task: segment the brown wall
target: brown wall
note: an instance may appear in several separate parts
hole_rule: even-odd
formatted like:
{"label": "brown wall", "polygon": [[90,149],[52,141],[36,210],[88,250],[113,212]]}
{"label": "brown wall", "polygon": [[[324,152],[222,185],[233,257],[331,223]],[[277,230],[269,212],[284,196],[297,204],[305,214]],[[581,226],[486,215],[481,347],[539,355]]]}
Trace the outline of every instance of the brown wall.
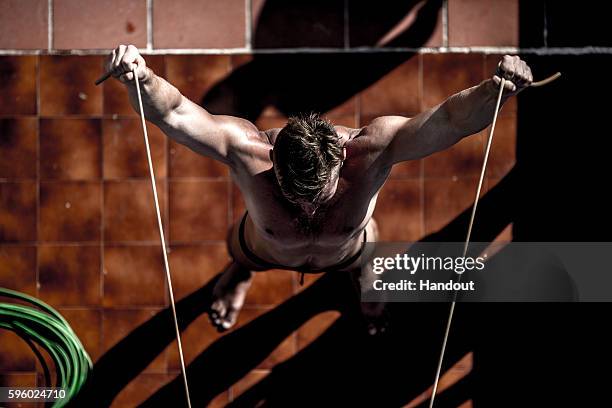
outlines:
{"label": "brown wall", "polygon": [[[292,39],[287,24],[275,19],[291,10],[268,10],[264,28],[257,25],[266,14],[264,0],[245,1],[214,1],[158,0],[152,1],[0,0],[0,63],[0,285],[35,295],[57,308],[68,318],[94,360],[168,303],[140,125],[121,85],[111,80],[96,88],[93,83],[102,71],[103,50],[127,42],[163,55],[145,56],[148,64],[196,102],[239,67],[253,61],[249,48],[329,47],[342,54],[344,47],[374,38],[380,28],[363,20],[363,9],[330,9],[312,22],[311,31]],[[387,114],[413,115],[439,102],[452,93],[478,83],[491,75],[501,55],[481,52],[448,53],[439,46],[517,46],[517,1],[505,1],[508,13],[500,13],[499,1],[451,0],[439,11],[436,25],[423,45],[434,47],[406,59],[326,113],[336,123],[356,127],[365,125],[374,117]],[[149,126],[162,209],[171,252],[170,259],[177,299],[197,289],[219,272],[229,259],[223,242],[228,228],[243,212],[243,202],[224,167],[168,140],[155,126]],[[380,225],[382,240],[415,240],[437,230],[470,205],[480,170],[486,131],[440,154],[397,166],[381,194],[375,216]],[[273,271],[257,275],[239,324],[246,323],[300,290],[295,274],[285,271]],[[332,322],[337,314],[330,312],[319,316],[285,340],[266,361],[216,400],[225,403],[267,373],[275,364],[291,356]],[[0,331],[0,384],[34,385],[41,372],[29,348],[11,333]],[[119,395],[116,404],[129,406],[149,395],[178,374],[176,347],[173,343]],[[501,113],[485,188],[489,188],[510,169],[514,162],[517,105],[511,101]],[[218,337],[203,315],[182,335],[186,356],[189,362]],[[275,107],[268,107],[254,119],[261,128],[282,126],[286,117]],[[85,50],[86,56],[64,56],[59,50]],[[375,56],[380,50],[371,47],[366,52]],[[252,33],[246,19],[253,15]]]}
{"label": "brown wall", "polygon": [[[374,9],[370,3],[353,0],[305,1],[284,2],[276,0],[69,0],[1,0],[0,5],[0,49],[17,50],[71,51],[114,48],[118,43],[131,43],[141,48],[156,49],[223,49],[296,47],[340,47],[371,46],[391,32],[391,27],[383,27],[382,22],[393,23],[398,29],[409,26],[418,13],[417,1],[396,2],[391,0],[381,0]],[[440,10],[440,19],[434,34],[422,44],[432,47],[518,46],[518,0],[447,0]],[[369,38],[368,34],[378,34],[376,39]],[[300,29],[299,36],[291,35]]]}

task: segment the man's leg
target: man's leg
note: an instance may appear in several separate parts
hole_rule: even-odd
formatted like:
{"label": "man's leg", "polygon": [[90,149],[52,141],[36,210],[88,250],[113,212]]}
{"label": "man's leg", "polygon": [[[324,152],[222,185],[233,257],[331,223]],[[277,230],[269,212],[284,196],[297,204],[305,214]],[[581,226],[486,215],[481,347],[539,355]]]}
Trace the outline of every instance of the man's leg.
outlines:
{"label": "man's leg", "polygon": [[245,213],[241,220],[235,223],[229,231],[226,239],[228,251],[232,259],[230,263],[226,268],[219,279],[214,288],[210,310],[210,319],[213,325],[220,331],[229,330],[236,322],[237,317],[244,303],[247,292],[250,287],[254,271],[263,271],[269,269],[266,265],[260,265],[250,260],[242,245],[243,239],[242,234],[247,214]]}
{"label": "man's leg", "polygon": [[232,261],[225,269],[215,286],[213,290],[212,302],[210,310],[210,318],[211,322],[219,331],[223,331],[232,327],[236,322],[237,317],[244,303],[245,298],[252,281],[253,272],[237,262]]}
{"label": "man's leg", "polygon": [[367,326],[367,330],[370,335],[376,335],[384,333],[388,328],[389,323],[387,313],[385,300],[383,299],[367,302],[361,300],[362,291],[372,287],[373,279],[374,275],[371,270],[367,270],[372,266],[364,266],[366,267],[353,269],[350,273],[354,283],[355,289],[359,298],[361,311],[364,319]]}
{"label": "man's leg", "polygon": [[[384,301],[372,302],[365,302],[361,301],[361,296],[362,290],[367,290],[372,287],[372,283],[376,277],[371,270],[371,264],[363,262],[373,254],[368,253],[364,250],[358,266],[349,272],[351,276],[360,301],[360,305],[362,313],[367,325],[368,334],[375,335],[383,333],[387,330],[388,318],[386,315],[386,305]],[[378,241],[379,233],[378,227],[376,221],[372,217],[365,229],[366,233],[367,242],[374,242]]]}

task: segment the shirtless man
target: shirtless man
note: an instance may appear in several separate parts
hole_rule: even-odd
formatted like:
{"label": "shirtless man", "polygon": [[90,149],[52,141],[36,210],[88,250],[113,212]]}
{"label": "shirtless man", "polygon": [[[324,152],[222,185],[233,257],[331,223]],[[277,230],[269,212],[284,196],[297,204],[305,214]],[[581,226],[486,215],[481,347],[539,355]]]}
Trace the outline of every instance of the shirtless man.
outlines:
{"label": "shirtless man", "polygon": [[145,116],[168,136],[198,153],[215,159],[229,166],[232,178],[240,188],[246,203],[247,212],[231,230],[228,239],[228,248],[233,260],[223,273],[214,289],[210,315],[212,323],[220,330],[226,330],[234,325],[255,271],[282,268],[303,272],[350,271],[359,268],[363,242],[377,240],[377,228],[372,216],[378,194],[396,163],[419,159],[448,148],[467,136],[480,132],[492,122],[501,75],[508,79],[502,103],[530,85],[533,76],[526,63],[516,56],[504,56],[496,73],[478,85],[451,96],[444,102],[412,118],[397,116],[384,116],[359,129],[335,126],[315,114],[291,118],[283,129],[258,130],[250,121],[235,117],[211,114],[182,95],[176,88],[149,69],[136,47],[120,45],[108,57],[105,68],[126,85],[134,110],[139,111],[132,70],[135,66],[141,85]]}

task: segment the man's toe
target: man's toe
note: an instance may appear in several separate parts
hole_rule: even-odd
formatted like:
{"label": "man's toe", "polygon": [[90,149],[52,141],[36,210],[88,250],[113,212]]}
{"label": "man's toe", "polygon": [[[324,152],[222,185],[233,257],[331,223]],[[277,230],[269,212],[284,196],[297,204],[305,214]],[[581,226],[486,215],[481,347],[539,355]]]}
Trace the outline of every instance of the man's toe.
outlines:
{"label": "man's toe", "polygon": [[231,328],[236,322],[239,310],[239,309],[230,308],[227,313],[226,317],[222,320],[222,326],[224,330],[227,330]]}
{"label": "man's toe", "polygon": [[216,318],[222,318],[225,316],[226,312],[226,306],[224,302],[220,300],[216,300],[218,301],[213,302],[210,308],[210,314],[213,319]]}
{"label": "man's toe", "polygon": [[210,308],[209,314],[210,320],[213,326],[218,330],[223,330],[223,323],[226,318],[227,310],[225,303],[220,300],[216,300],[218,301],[213,302]]}

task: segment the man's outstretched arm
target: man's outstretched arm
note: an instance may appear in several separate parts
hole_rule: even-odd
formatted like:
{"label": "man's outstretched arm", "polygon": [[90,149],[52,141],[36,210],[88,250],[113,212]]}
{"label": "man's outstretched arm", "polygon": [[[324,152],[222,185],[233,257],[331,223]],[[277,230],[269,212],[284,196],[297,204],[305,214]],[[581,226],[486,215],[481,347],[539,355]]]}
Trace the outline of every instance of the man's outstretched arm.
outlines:
{"label": "man's outstretched arm", "polygon": [[[404,161],[418,159],[448,148],[467,136],[477,133],[490,125],[494,114],[499,87],[500,79],[496,74],[493,78],[484,81],[480,84],[451,96],[442,103],[410,119],[398,116],[386,116],[375,119],[365,130],[378,138],[384,145],[385,162],[392,164]],[[499,74],[504,76],[507,80],[502,102],[515,95],[530,85],[533,79],[530,69],[525,62],[516,57],[505,56],[501,62]]]}
{"label": "man's outstretched arm", "polygon": [[249,121],[231,116],[219,115],[213,115],[181,94],[178,89],[157,75],[148,67],[136,47],[120,45],[109,56],[106,62],[106,71],[113,71],[113,76],[126,85],[133,108],[139,111],[135,84],[133,80],[132,68],[136,67],[136,72],[141,84],[141,88],[145,117],[157,126],[168,136],[198,153],[211,157],[232,166],[236,151],[247,139],[250,134],[257,134],[257,128]]}

